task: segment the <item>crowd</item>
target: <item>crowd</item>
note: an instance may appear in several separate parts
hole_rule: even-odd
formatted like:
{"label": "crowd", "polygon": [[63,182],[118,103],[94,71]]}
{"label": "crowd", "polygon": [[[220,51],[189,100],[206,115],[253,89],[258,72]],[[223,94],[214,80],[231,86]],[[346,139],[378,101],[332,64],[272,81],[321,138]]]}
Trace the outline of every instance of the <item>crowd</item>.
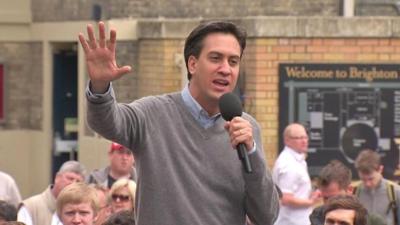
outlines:
{"label": "crowd", "polygon": [[[213,21],[199,24],[187,37],[184,48],[184,53],[189,83],[179,92],[142,98],[129,104],[117,103],[111,82],[132,71],[130,66],[118,66],[116,62],[116,31],[110,28],[110,39],[106,40],[105,23],[99,22],[97,39],[92,24],[87,27],[88,40],[83,34],[79,34],[79,39],[84,51],[90,80],[86,89],[88,125],[95,131],[113,142],[108,153],[109,165],[105,168],[93,171],[87,177],[85,167],[77,161],[67,161],[61,166],[52,183],[41,193],[22,200],[14,181],[8,174],[0,173],[0,213],[0,224],[13,224],[4,221],[18,221],[26,225],[99,225],[132,224],[142,225],[161,224],[193,225],[216,224],[242,225],[246,224],[263,225],[335,225],[376,225],[381,224],[398,225],[400,186],[381,177],[383,168],[378,152],[371,150],[362,151],[354,162],[361,182],[356,185],[351,185],[352,178],[350,170],[342,163],[334,160],[321,170],[317,189],[313,190],[307,167],[308,135],[304,126],[297,123],[289,124],[282,134],[285,146],[276,161],[272,173],[267,169],[261,137],[261,128],[255,119],[246,113],[235,114],[229,122],[221,118],[219,100],[223,94],[234,91],[238,77],[240,61],[246,45],[246,33],[232,22]],[[238,156],[251,166],[251,170],[245,170]],[[227,107],[235,111],[238,106],[228,103]],[[239,144],[242,151],[234,152]],[[322,201],[322,205],[315,207]]]}
{"label": "crowd", "polygon": [[[400,188],[398,184],[385,179],[382,175],[383,167],[381,163],[379,154],[371,150],[361,151],[354,163],[361,181],[353,183],[351,170],[338,160],[333,160],[321,169],[317,183],[317,190],[312,191],[310,179],[307,172],[307,166],[305,160],[308,144],[308,134],[302,125],[296,123],[288,125],[283,134],[285,143],[285,147],[276,161],[273,170],[273,179],[280,193],[280,213],[274,224],[323,225],[337,224],[364,225],[397,225],[399,216]],[[40,224],[59,225],[81,224],[86,225],[113,225],[134,224],[135,218],[134,214],[137,176],[134,165],[135,161],[132,152],[128,148],[113,142],[108,153],[109,163],[107,167],[93,171],[87,176],[85,166],[76,161],[67,161],[59,169],[52,184],[41,193],[23,200],[17,201],[9,196],[20,196],[18,189],[13,178],[4,173],[0,173],[8,182],[1,183],[0,188],[0,208],[0,224],[15,224],[36,225]],[[249,218],[246,224],[253,224]],[[7,221],[15,221],[15,223],[4,223]],[[319,204],[322,199],[323,205]]]}
{"label": "crowd", "polygon": [[[356,224],[357,218],[357,213],[348,214],[344,211],[338,214],[327,214],[330,208],[329,203],[332,198],[336,199],[340,198],[344,201],[354,201],[361,206],[354,212],[362,212],[365,216],[365,222],[357,224],[379,225],[398,225],[400,213],[399,209],[400,199],[400,186],[397,184],[384,178],[382,175],[384,165],[382,164],[380,155],[375,151],[369,149],[365,149],[360,152],[354,162],[360,181],[352,183],[352,173],[350,169],[341,162],[334,159],[320,170],[316,185],[317,189],[313,192],[310,178],[307,171],[306,157],[308,146],[308,136],[305,128],[301,124],[293,123],[286,127],[283,134],[284,138],[285,148],[280,154],[274,166],[273,171],[274,180],[282,192],[281,203],[281,210],[275,225],[302,225],[309,224],[313,225],[348,224]],[[321,199],[323,201],[322,205],[315,207]],[[336,219],[329,218],[328,215],[332,216],[335,215]],[[352,220],[348,220],[348,215],[351,215]],[[349,203],[343,204],[347,206]]]}
{"label": "crowd", "polygon": [[[84,165],[77,161],[66,161],[60,168],[55,176],[54,181],[41,193],[28,198],[24,200],[16,201],[10,199],[10,196],[20,196],[19,191],[13,179],[7,174],[7,178],[13,186],[1,183],[0,188],[0,192],[4,190],[5,194],[0,196],[0,224],[6,221],[16,221],[26,225],[74,225],[78,224],[87,225],[100,225],[111,222],[120,217],[126,218],[129,213],[129,218],[134,219],[134,211],[136,188],[136,175],[132,151],[121,145],[113,142],[108,153],[109,163],[107,167],[98,170],[94,170],[88,175]],[[7,195],[6,190],[14,195]],[[121,216],[117,216],[122,212]]]}

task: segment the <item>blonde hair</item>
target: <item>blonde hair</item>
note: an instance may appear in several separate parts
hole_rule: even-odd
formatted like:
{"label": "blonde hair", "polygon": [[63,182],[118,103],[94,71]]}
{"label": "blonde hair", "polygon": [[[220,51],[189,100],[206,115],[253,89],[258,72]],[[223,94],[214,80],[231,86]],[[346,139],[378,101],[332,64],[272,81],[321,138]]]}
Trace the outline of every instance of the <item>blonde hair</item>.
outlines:
{"label": "blonde hair", "polygon": [[109,196],[109,201],[111,201],[111,197],[115,192],[124,187],[127,187],[128,190],[130,195],[131,195],[132,205],[133,207],[135,204],[136,185],[136,184],[137,183],[132,180],[124,178],[120,178],[122,179],[118,179],[112,186],[109,192],[108,198]]}
{"label": "blonde hair", "polygon": [[2,223],[0,224],[2,225],[25,225],[25,223],[17,221],[6,221]]}
{"label": "blonde hair", "polygon": [[61,212],[63,208],[66,204],[71,204],[90,203],[91,207],[95,216],[97,213],[99,209],[99,205],[97,193],[95,188],[86,184],[81,182],[76,182],[78,183],[73,183],[65,187],[60,193],[57,198],[56,205],[57,214],[61,219]]}

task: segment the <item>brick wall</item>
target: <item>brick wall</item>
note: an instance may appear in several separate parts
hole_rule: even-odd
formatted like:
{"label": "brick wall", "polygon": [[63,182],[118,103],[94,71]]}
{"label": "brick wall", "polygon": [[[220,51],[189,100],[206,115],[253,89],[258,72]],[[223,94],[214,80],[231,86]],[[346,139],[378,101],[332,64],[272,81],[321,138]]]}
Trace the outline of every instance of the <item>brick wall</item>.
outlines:
{"label": "brick wall", "polygon": [[279,111],[284,109],[279,109],[278,94],[279,80],[278,67],[279,63],[293,63],[297,62],[318,63],[397,63],[400,59],[400,39],[396,38],[262,38],[258,39],[251,39],[247,48],[245,58],[246,82],[246,94],[248,101],[246,101],[246,107],[251,114],[258,120],[262,128],[265,153],[271,167],[278,153],[278,137],[280,136],[278,129],[278,119]]}
{"label": "brick wall", "polygon": [[[279,83],[278,67],[279,63],[311,62],[322,63],[395,63],[400,60],[400,39],[394,38],[249,38],[242,66],[242,71],[245,76],[245,109],[259,121],[262,131],[265,155],[271,168],[279,151],[278,147],[279,135],[279,111],[284,109],[279,109]],[[116,87],[119,97],[127,95],[126,91],[135,93],[136,98],[181,90],[182,75],[179,68],[175,62],[176,55],[181,54],[183,46],[183,39],[141,39],[138,44],[137,60],[138,64],[133,66],[134,70],[133,76],[136,81],[126,85],[126,89],[122,90],[120,85]],[[130,101],[135,99],[134,95],[125,97]],[[136,84],[136,91],[132,86]]]}
{"label": "brick wall", "polygon": [[140,42],[139,49],[139,69],[138,73],[139,81],[138,92],[140,97],[164,93],[177,91],[181,90],[181,74],[180,69],[175,62],[176,55],[182,53],[182,48],[183,42],[180,40],[166,39],[168,40],[159,40],[145,39]]}
{"label": "brick wall", "polygon": [[55,21],[62,21],[85,20],[92,19],[93,6],[96,4],[102,6],[102,19],[119,18],[124,18],[128,17],[135,18],[157,18],[161,17],[170,18],[213,18],[259,16],[336,16],[340,14],[340,1],[334,0],[288,0],[284,1],[266,0],[237,0],[225,1],[205,0],[201,1],[181,0],[99,0],[87,0],[83,1],[75,0],[32,0],[32,16],[34,22]]}
{"label": "brick wall", "polygon": [[116,57],[117,63],[121,66],[128,65],[132,67],[132,72],[123,76],[122,78],[113,82],[113,87],[115,88],[117,100],[120,102],[126,102],[128,103],[138,98],[140,92],[138,90],[138,60],[138,42],[134,41],[129,42],[118,42],[117,47]]}
{"label": "brick wall", "polygon": [[42,45],[39,43],[0,43],[1,61],[6,66],[5,77],[5,118],[6,116],[5,122],[0,128],[1,129],[29,129],[40,130],[42,127],[42,100],[43,92],[42,83],[43,79],[42,58]]}

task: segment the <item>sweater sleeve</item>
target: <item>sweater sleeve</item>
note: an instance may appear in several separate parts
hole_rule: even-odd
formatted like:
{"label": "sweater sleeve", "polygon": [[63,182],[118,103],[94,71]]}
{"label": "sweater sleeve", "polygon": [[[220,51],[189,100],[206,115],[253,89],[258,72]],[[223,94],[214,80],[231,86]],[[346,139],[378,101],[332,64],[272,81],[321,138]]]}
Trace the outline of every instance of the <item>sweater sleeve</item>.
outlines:
{"label": "sweater sleeve", "polygon": [[246,194],[245,201],[245,206],[246,212],[251,221],[256,225],[272,225],[278,216],[279,208],[279,201],[278,192],[275,187],[270,171],[267,169],[264,157],[264,153],[261,140],[258,124],[254,123],[253,126],[253,134],[257,147],[257,151],[249,155],[249,159],[252,165],[253,171],[252,173],[243,172],[245,181]]}
{"label": "sweater sleeve", "polygon": [[112,85],[110,85],[110,91],[108,91],[104,94],[100,95],[94,95],[90,92],[88,83],[86,90],[87,104],[87,121],[90,128],[104,137],[128,147],[135,152],[136,148],[139,144],[140,136],[139,129],[144,113],[138,108],[133,107],[134,103],[128,104],[120,104],[116,102]]}

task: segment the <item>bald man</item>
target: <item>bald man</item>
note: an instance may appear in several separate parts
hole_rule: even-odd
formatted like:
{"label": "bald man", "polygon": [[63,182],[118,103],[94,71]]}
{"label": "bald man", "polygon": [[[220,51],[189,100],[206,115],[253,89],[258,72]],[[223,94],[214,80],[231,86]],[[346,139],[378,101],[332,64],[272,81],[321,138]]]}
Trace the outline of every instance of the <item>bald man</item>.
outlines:
{"label": "bald man", "polygon": [[300,225],[309,224],[309,216],[312,211],[312,207],[319,199],[319,193],[317,192],[312,193],[311,181],[308,172],[305,158],[308,148],[308,135],[303,125],[296,123],[292,123],[286,127],[283,134],[285,146],[275,163],[273,170],[273,179],[282,191],[281,208],[278,218],[274,225]]}

